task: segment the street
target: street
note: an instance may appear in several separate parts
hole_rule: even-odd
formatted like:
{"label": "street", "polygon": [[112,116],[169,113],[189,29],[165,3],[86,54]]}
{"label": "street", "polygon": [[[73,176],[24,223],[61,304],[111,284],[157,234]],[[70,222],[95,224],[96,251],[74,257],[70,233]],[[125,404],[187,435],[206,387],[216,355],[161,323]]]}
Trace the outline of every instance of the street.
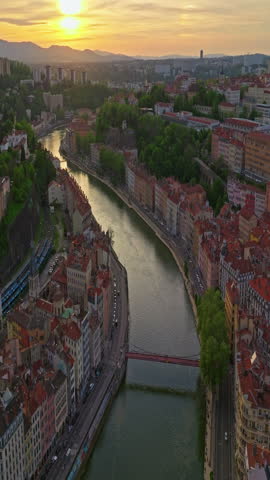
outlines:
{"label": "street", "polygon": [[[215,435],[215,480],[233,480],[233,473],[232,450],[234,430],[233,429],[233,377],[231,373],[229,373],[219,389],[216,402]],[[227,433],[227,440],[225,440],[225,433]]]}

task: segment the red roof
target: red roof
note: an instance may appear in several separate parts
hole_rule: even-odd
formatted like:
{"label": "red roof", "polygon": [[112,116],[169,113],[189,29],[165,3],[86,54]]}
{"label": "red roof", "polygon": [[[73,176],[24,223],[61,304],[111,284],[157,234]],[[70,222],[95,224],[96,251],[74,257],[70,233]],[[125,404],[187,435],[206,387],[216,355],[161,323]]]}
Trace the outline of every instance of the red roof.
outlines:
{"label": "red roof", "polygon": [[245,127],[243,128],[249,127],[252,129],[253,129],[260,125],[258,123],[247,119],[233,118],[229,118],[224,121],[225,126],[227,124],[235,125],[233,126]]}
{"label": "red roof", "polygon": [[270,279],[265,277],[257,277],[249,282],[250,285],[252,289],[256,291],[265,301],[270,302]]}
{"label": "red roof", "polygon": [[245,206],[241,209],[240,214],[240,216],[244,217],[246,220],[250,220],[252,216],[254,216],[255,215],[253,210]]}
{"label": "red roof", "polygon": [[231,108],[235,109],[235,105],[228,102],[224,102],[226,101],[219,103],[219,106]]}
{"label": "red roof", "polygon": [[74,341],[75,341],[79,340],[81,336],[81,332],[77,324],[74,321],[64,327],[64,331],[66,336],[67,336]]}
{"label": "red roof", "polygon": [[201,117],[191,116],[187,119],[190,121],[212,125],[214,123],[219,123],[218,120],[209,118]]}
{"label": "red roof", "polygon": [[48,313],[52,313],[53,311],[53,307],[52,303],[49,302],[43,299],[39,298],[36,301],[36,307],[40,309],[47,312]]}
{"label": "red roof", "polygon": [[252,131],[254,132],[250,132],[247,136],[247,140],[250,139],[260,140],[265,144],[270,145],[270,135],[269,133],[265,133],[261,131]]}

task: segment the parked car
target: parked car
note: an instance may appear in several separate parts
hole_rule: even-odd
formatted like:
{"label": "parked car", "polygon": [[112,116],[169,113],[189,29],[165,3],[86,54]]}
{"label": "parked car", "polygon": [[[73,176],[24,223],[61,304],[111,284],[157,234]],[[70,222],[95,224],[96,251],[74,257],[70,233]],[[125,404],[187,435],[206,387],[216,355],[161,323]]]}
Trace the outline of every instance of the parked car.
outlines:
{"label": "parked car", "polygon": [[225,433],[225,439],[227,442],[228,439],[228,435],[226,431]]}

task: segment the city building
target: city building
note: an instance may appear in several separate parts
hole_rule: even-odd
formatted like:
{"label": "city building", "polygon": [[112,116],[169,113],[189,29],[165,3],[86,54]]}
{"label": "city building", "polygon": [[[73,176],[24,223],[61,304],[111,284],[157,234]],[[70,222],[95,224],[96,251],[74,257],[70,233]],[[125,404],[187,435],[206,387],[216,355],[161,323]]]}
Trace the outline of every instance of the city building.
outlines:
{"label": "city building", "polygon": [[227,102],[234,105],[238,105],[240,102],[240,88],[236,87],[230,87],[226,89],[224,93]]}
{"label": "city building", "polygon": [[270,321],[270,278],[262,276],[251,279],[249,283],[248,294],[248,300],[249,310],[251,314],[258,316],[262,316],[266,320],[269,325]]}
{"label": "city building", "polygon": [[0,471],[2,480],[9,480],[13,479],[20,480],[25,480],[24,469],[24,428],[23,413],[21,408],[19,398],[14,396],[7,388],[1,395],[0,406]]}
{"label": "city building", "polygon": [[[229,202],[235,206],[242,207],[246,204],[246,197],[251,194],[254,196],[255,202],[254,212],[257,217],[260,217],[264,212],[266,208],[266,195],[265,191],[258,187],[251,185],[242,183],[233,177],[229,177],[227,181],[227,193]],[[269,204],[269,212],[270,210],[270,202]]]}
{"label": "city building", "polygon": [[219,127],[214,129],[212,135],[212,139],[211,154],[214,161],[222,160],[228,168],[232,171],[236,173],[241,173],[244,168],[244,143],[238,139],[234,138],[234,132],[233,130],[221,127]]}
{"label": "city building", "polygon": [[198,260],[198,265],[206,288],[217,288],[219,284],[219,268],[220,250],[219,243],[217,238],[211,235],[207,235],[202,237],[202,239],[199,245]]}
{"label": "city building", "polygon": [[173,103],[157,102],[154,107],[154,111],[156,115],[162,115],[168,113],[172,113],[173,111]]}
{"label": "city building", "polygon": [[60,109],[63,109],[63,94],[52,94],[49,92],[43,92],[43,99],[46,106],[50,112],[55,112]]}
{"label": "city building", "polygon": [[260,182],[266,182],[270,181],[270,133],[266,133],[261,131],[255,131],[250,133],[246,136],[245,149],[245,175],[254,180]]}
{"label": "city building", "polygon": [[0,152],[8,151],[9,148],[13,149],[18,151],[20,157],[22,148],[23,148],[25,153],[25,157],[28,158],[30,154],[28,149],[27,138],[27,133],[13,129],[12,133],[9,135],[5,136],[0,144]]}

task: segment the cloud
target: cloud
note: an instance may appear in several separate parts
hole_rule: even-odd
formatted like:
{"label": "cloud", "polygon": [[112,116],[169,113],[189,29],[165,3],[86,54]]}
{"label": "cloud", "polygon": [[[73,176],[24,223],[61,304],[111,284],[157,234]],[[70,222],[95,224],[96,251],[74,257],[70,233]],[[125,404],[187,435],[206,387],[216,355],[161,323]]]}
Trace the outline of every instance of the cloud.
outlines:
{"label": "cloud", "polygon": [[47,22],[39,21],[33,21],[25,19],[6,18],[0,17],[0,22],[3,23],[7,23],[12,25],[21,26],[25,26],[42,25],[47,24]]}

